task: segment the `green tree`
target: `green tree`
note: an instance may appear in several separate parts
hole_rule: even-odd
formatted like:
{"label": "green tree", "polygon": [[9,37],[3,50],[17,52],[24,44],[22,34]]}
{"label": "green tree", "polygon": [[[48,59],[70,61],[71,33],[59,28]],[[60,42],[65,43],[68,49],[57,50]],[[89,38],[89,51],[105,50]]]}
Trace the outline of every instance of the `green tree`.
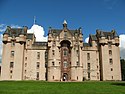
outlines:
{"label": "green tree", "polygon": [[125,60],[123,59],[119,60],[121,61],[121,70],[122,76],[122,80],[125,81]]}

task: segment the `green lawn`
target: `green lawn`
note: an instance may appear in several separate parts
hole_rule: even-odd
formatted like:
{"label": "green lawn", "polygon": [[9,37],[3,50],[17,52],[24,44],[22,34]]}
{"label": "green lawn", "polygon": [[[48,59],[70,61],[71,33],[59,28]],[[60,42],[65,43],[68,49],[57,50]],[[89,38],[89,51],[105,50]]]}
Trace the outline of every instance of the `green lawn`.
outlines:
{"label": "green lawn", "polygon": [[125,82],[60,82],[62,83],[58,82],[50,82],[34,81],[0,81],[0,94],[125,94]]}

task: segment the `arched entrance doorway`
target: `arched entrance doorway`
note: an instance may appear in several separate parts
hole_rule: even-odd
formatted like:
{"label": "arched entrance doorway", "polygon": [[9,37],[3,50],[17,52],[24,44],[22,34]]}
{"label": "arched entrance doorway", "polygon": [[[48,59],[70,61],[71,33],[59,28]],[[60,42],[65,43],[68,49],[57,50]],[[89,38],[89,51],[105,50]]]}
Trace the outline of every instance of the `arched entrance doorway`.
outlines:
{"label": "arched entrance doorway", "polygon": [[61,41],[60,45],[61,43],[61,77],[62,81],[69,81],[71,77],[70,78],[71,73],[71,69],[70,71],[71,65],[71,50],[70,43],[71,45],[70,41],[66,40],[62,40],[64,41]]}
{"label": "arched entrance doorway", "polygon": [[68,75],[69,74],[65,73],[63,75],[63,81],[68,81]]}

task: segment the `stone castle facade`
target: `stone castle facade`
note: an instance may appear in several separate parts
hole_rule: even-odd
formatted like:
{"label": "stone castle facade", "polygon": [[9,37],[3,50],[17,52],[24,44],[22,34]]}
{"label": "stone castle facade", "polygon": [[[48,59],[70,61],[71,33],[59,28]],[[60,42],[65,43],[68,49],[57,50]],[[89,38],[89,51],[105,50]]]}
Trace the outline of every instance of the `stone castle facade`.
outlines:
{"label": "stone castle facade", "polygon": [[56,29],[50,28],[49,30],[48,37],[48,41],[46,42],[36,42],[35,39],[35,35],[32,33],[27,33],[27,27],[21,28],[12,28],[8,26],[6,30],[3,35],[3,51],[2,55],[1,76],[1,80],[37,80],[58,81],[74,81],[95,80],[99,81],[102,80],[102,81],[109,80],[121,80],[120,56],[119,45],[119,37],[116,32],[117,31],[113,30],[110,32],[106,32],[99,30],[97,30],[95,35],[89,35],[89,42],[84,44],[83,40],[83,36],[81,28],[74,30],[72,30],[68,29],[66,21],[64,21],[62,29]]}

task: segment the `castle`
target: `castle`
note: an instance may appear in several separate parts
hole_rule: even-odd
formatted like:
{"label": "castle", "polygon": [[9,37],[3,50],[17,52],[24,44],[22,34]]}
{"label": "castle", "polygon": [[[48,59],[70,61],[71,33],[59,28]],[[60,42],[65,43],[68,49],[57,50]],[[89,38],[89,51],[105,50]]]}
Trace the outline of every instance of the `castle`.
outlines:
{"label": "castle", "polygon": [[74,30],[72,30],[68,29],[66,20],[64,21],[62,29],[57,29],[49,28],[48,38],[48,42],[39,42],[35,41],[35,35],[32,33],[27,33],[27,27],[19,28],[12,28],[8,26],[6,30],[3,35],[3,51],[2,55],[1,76],[1,80],[37,80],[58,81],[75,81],[94,80],[98,81],[115,80],[121,80],[120,56],[119,45],[119,37],[114,29],[110,32],[106,32],[101,30],[96,30],[96,34],[94,35],[89,34],[89,40],[88,44],[83,42],[83,37],[82,30],[81,28]]}

